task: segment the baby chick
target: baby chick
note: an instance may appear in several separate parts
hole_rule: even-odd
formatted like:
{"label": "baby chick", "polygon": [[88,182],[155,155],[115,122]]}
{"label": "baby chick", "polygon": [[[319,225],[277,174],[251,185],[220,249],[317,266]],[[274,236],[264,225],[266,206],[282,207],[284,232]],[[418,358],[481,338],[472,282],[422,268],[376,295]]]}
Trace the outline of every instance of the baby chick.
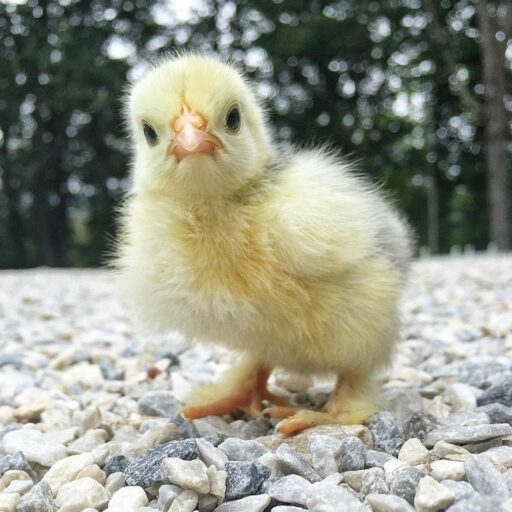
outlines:
{"label": "baby chick", "polygon": [[[219,382],[199,389],[181,413],[188,418],[225,414],[238,408],[256,416],[261,413],[263,400],[275,404],[265,411],[273,417],[284,418],[277,427],[281,433],[292,433],[314,425],[330,423],[359,424],[380,407],[374,379],[377,371],[388,363],[399,334],[399,300],[411,254],[407,227],[380,192],[356,175],[350,165],[324,149],[279,152],[266,124],[264,113],[247,82],[236,69],[209,55],[181,55],[160,62],[130,89],[126,110],[133,141],[132,189],[125,205],[118,262],[123,295],[132,302],[137,315],[158,329],[179,331],[189,340],[212,341],[229,347],[246,357]],[[322,412],[293,408],[266,388],[267,379],[275,367],[303,374],[335,374],[337,379],[336,389]]]}

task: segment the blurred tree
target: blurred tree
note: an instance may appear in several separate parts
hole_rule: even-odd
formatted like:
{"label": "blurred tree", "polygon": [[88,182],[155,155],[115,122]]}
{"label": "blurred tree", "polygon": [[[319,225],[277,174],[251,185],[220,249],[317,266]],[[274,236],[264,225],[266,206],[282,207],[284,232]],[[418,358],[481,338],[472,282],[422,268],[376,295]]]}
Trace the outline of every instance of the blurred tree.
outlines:
{"label": "blurred tree", "polygon": [[131,62],[123,58],[110,58],[113,50],[126,56],[134,53],[133,41],[145,41],[154,35],[156,29],[150,9],[156,2],[149,0],[126,1],[80,0],[30,0],[19,4],[0,4],[0,109],[2,194],[8,234],[4,242],[9,249],[2,256],[4,266],[45,265],[95,265],[100,262],[107,244],[105,233],[113,232],[113,205],[121,192],[121,180],[125,177],[127,149],[122,128],[120,96],[126,81]]}
{"label": "blurred tree", "polygon": [[145,71],[140,58],[178,48],[213,50],[239,64],[255,82],[256,91],[268,107],[277,138],[283,143],[326,142],[338,147],[387,189],[407,215],[418,234],[419,246],[428,246],[432,253],[449,251],[454,244],[485,249],[490,239],[501,248],[507,247],[510,231],[507,174],[510,150],[508,126],[511,55],[509,2],[502,0],[330,0],[264,0],[197,0],[189,3],[172,0],[29,0],[19,3],[0,3],[0,219],[6,230],[0,230],[0,266],[59,265],[98,265],[114,230],[114,209],[127,185],[127,148],[122,129],[120,94],[128,77]]}
{"label": "blurred tree", "polygon": [[[510,111],[506,108],[507,98],[506,94],[510,87],[510,74],[507,70],[506,59],[507,46],[512,36],[512,3],[508,0],[501,1],[483,0],[457,2],[455,9],[473,14],[475,10],[479,33],[478,42],[482,74],[477,72],[470,78],[467,69],[462,62],[458,62],[447,32],[447,27],[453,25],[454,19],[451,2],[441,2],[442,7],[450,6],[443,13],[445,17],[441,20],[435,0],[423,0],[426,9],[430,16],[431,37],[440,49],[444,63],[453,80],[456,92],[477,123],[483,124],[485,135],[485,147],[490,241],[502,250],[510,249],[510,207],[509,158],[507,146],[510,142]],[[477,99],[469,86],[471,78],[483,86],[484,94],[483,102]]]}

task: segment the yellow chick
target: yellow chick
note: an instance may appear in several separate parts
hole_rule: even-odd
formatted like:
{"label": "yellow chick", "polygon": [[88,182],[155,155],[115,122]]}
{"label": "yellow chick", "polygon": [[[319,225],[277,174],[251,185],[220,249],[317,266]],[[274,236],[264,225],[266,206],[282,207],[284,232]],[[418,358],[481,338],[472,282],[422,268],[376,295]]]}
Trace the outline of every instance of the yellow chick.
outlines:
{"label": "yellow chick", "polygon": [[[389,362],[399,334],[399,300],[410,256],[410,242],[407,227],[380,192],[354,173],[352,166],[325,149],[278,151],[267,126],[264,113],[248,83],[235,68],[209,55],[180,55],[160,62],[132,87],[127,100],[126,111],[133,142],[132,188],[124,209],[118,263],[122,291],[139,317],[160,330],[178,331],[191,340],[218,342],[244,355],[242,362],[230,370],[221,381],[199,389],[181,413],[188,418],[225,414],[237,409],[259,416],[264,400],[274,404],[264,411],[272,417],[284,418],[276,428],[287,435],[317,424],[337,423],[348,424],[361,423],[380,407],[375,382],[376,372]],[[337,375],[337,387],[322,412],[288,407],[283,399],[266,390],[267,378],[276,366],[300,374]]]}

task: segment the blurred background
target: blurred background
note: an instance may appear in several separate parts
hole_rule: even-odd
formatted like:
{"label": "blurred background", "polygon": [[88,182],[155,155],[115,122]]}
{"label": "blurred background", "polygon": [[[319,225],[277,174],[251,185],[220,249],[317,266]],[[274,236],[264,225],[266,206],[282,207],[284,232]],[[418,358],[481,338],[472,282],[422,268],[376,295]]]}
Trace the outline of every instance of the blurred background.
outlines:
{"label": "blurred background", "polygon": [[253,80],[258,94],[268,105],[277,138],[282,142],[330,141],[361,164],[362,168],[391,194],[416,230],[421,253],[437,253],[510,248],[511,222],[510,200],[512,92],[512,4],[510,0],[347,0],[329,1],[307,0],[112,0],[0,0],[0,268],[18,268],[36,266],[100,266],[115,234],[115,210],[127,188],[129,151],[121,117],[122,95],[127,82],[141,76],[147,68],[147,59],[176,48],[212,50],[239,63]]}

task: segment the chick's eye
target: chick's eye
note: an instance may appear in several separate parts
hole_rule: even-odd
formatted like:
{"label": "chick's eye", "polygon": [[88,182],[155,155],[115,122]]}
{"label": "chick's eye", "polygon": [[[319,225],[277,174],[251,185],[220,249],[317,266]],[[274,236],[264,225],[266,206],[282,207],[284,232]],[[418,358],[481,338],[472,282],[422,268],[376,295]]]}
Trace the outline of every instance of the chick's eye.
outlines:
{"label": "chick's eye", "polygon": [[241,117],[239,107],[235,106],[228,111],[226,118],[226,126],[230,131],[235,132],[239,130],[241,123]]}
{"label": "chick's eye", "polygon": [[148,145],[153,146],[157,144],[158,142],[158,136],[156,132],[152,126],[148,123],[147,122],[143,122],[143,129],[144,135],[148,144]]}

